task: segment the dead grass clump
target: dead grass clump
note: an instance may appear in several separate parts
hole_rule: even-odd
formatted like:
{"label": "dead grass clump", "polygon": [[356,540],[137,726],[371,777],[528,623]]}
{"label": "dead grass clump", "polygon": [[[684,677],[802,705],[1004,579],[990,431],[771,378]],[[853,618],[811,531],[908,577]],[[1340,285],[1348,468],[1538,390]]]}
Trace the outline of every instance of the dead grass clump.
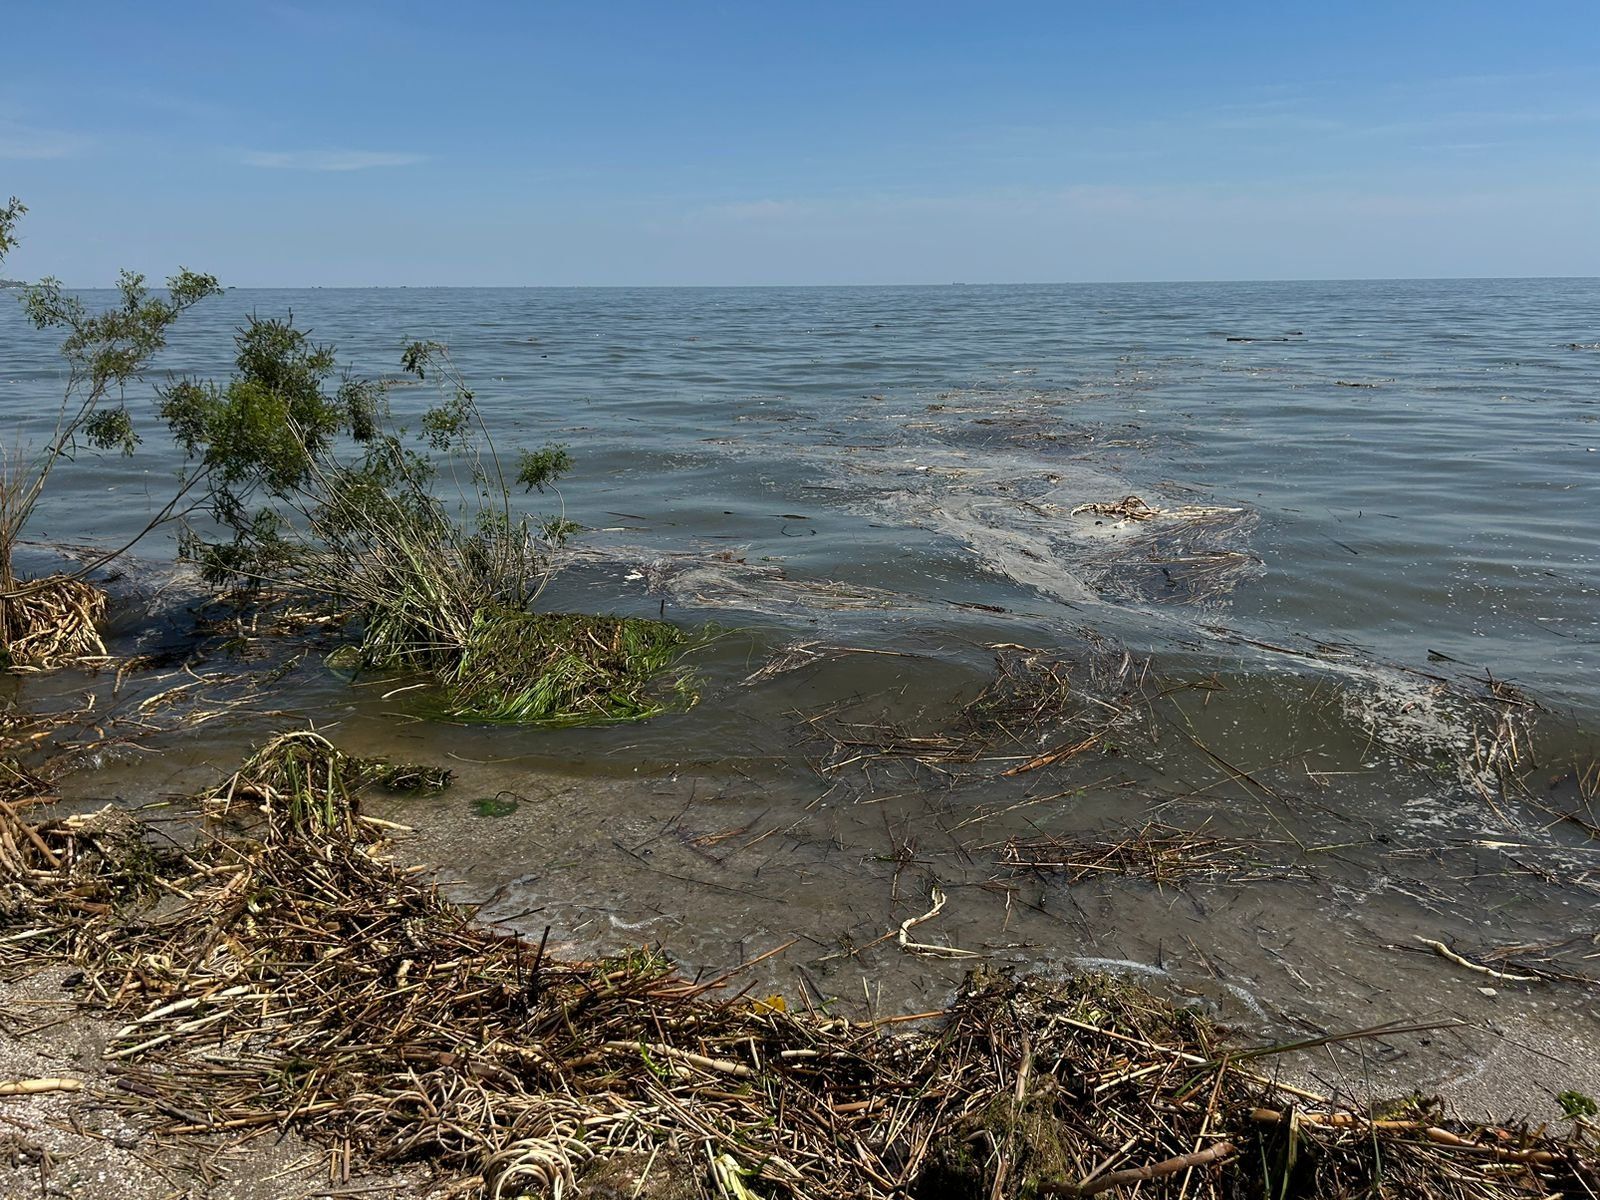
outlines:
{"label": "dead grass clump", "polygon": [[1064,874],[1069,885],[1104,874],[1134,877],[1158,883],[1172,883],[1189,876],[1235,873],[1248,865],[1246,845],[1192,831],[1152,822],[1124,836],[1090,837],[1046,836],[1008,839],[1001,852],[999,862],[1015,869]]}
{"label": "dead grass clump", "polygon": [[983,689],[938,729],[921,733],[897,724],[838,720],[828,713],[812,716],[807,723],[822,745],[815,762],[818,772],[832,777],[848,769],[867,771],[893,763],[928,769],[952,783],[975,777],[1013,777],[1064,764],[1087,753],[1107,747],[1115,736],[1137,725],[1145,709],[1141,690],[1145,681],[1144,667],[1118,648],[1092,644],[1076,659],[1019,645],[995,645],[995,673]]}
{"label": "dead grass clump", "polygon": [[110,657],[98,631],[107,612],[107,594],[94,584],[66,575],[55,575],[21,585],[16,593],[0,601],[0,613],[4,629],[3,661],[8,670],[23,672],[42,672],[70,665],[103,663]]}
{"label": "dead grass clump", "polygon": [[1130,495],[1116,502],[1091,502],[1079,505],[1071,510],[1071,515],[1091,514],[1120,520],[1143,521],[1153,519],[1161,515],[1163,510],[1150,506],[1137,495]]}
{"label": "dead grass clump", "polygon": [[[976,974],[932,1032],[888,1036],[880,1026],[716,994],[727,978],[690,982],[649,950],[593,962],[560,960],[538,942],[488,929],[354,836],[347,821],[270,821],[254,836],[217,837],[169,857],[136,852],[137,872],[118,863],[116,841],[63,821],[13,831],[33,903],[0,939],[0,956],[68,954],[81,974],[80,1000],[126,1021],[108,1044],[119,1100],[146,1113],[158,1136],[245,1137],[289,1128],[377,1161],[426,1160],[455,1177],[456,1197],[562,1196],[611,1187],[620,1165],[663,1160],[693,1173],[698,1195],[880,1200],[910,1196],[998,1199],[1114,1192],[1193,1197],[1394,1195],[1465,1198],[1593,1194],[1600,1181],[1593,1145],[1546,1131],[1456,1123],[1429,1109],[1375,1118],[1274,1086],[1256,1067],[1267,1052],[1230,1049],[1207,1021],[1128,983],[1091,975],[1056,981]],[[295,763],[271,791],[341,765],[304,735],[276,754]]]}
{"label": "dead grass clump", "polygon": [[386,824],[359,814],[359,792],[370,784],[379,784],[394,791],[429,793],[444,790],[452,780],[449,770],[410,764],[392,765],[384,760],[348,755],[315,730],[295,730],[274,737],[257,750],[235,773],[200,797],[206,813],[216,819],[234,815],[242,805],[260,811],[278,836],[314,836],[334,834],[369,837]]}

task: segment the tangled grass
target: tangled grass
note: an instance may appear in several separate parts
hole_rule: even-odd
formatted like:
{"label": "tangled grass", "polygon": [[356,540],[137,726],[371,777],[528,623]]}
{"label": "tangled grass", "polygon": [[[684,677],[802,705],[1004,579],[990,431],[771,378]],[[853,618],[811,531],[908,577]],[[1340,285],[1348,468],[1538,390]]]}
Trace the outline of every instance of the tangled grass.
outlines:
{"label": "tangled grass", "polygon": [[443,673],[448,715],[478,719],[556,725],[608,723],[643,719],[695,703],[694,684],[688,673],[666,679],[692,640],[684,630],[665,622],[637,618],[541,613],[498,608],[478,611],[461,652]]}
{"label": "tangled grass", "polygon": [[439,685],[438,695],[430,706],[437,715],[452,719],[559,726],[627,722],[691,707],[698,699],[695,675],[678,664],[699,640],[671,623],[640,618],[540,612],[495,605],[480,608],[468,616],[458,645],[421,644],[384,621],[368,626],[359,643],[334,654],[333,663],[346,668],[425,672]]}
{"label": "tangled grass", "polygon": [[322,734],[309,730],[294,730],[275,736],[250,756],[237,771],[200,797],[204,811],[213,818],[225,818],[246,804],[259,810],[272,828],[291,836],[357,835],[360,826],[373,820],[360,816],[355,795],[374,782],[396,791],[435,792],[444,790],[452,780],[450,771],[407,764],[395,766],[384,760],[352,756],[339,749]]}

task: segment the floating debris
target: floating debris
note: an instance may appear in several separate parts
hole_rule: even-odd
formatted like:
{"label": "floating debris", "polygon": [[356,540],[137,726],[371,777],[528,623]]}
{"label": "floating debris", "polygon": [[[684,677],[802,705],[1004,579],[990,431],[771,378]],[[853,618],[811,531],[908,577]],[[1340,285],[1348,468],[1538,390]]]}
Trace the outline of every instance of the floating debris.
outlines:
{"label": "floating debris", "polygon": [[837,646],[815,641],[805,641],[786,646],[776,653],[761,667],[743,680],[746,685],[754,684],[817,665],[825,661],[856,655],[907,658],[920,657],[906,652],[861,647]]}
{"label": "floating debris", "polygon": [[1080,515],[1086,513],[1114,518],[1120,520],[1145,521],[1162,515],[1162,510],[1152,507],[1136,495],[1130,495],[1119,501],[1113,502],[1092,502],[1079,505],[1071,510],[1072,515]]}
{"label": "floating debris", "polygon": [[1092,502],[1078,505],[1071,510],[1071,515],[1093,514],[1127,521],[1142,522],[1164,517],[1175,520],[1192,520],[1238,514],[1246,511],[1237,507],[1194,505],[1184,505],[1165,509],[1151,506],[1137,495],[1129,495],[1115,502]]}
{"label": "floating debris", "polygon": [[[1098,647],[1087,645],[1078,661],[1019,645],[996,645],[995,675],[976,696],[934,730],[920,732],[900,724],[841,719],[834,710],[810,716],[804,724],[820,748],[813,753],[813,767],[826,778],[850,769],[864,771],[893,762],[932,770],[951,783],[970,777],[1013,777],[1062,764],[1105,745],[1113,731],[1130,727],[1141,719],[1143,709],[1134,701],[1144,681],[1144,666],[1111,642]],[[1081,675],[1082,685],[1074,685],[1074,671]]]}
{"label": "floating debris", "polygon": [[875,610],[915,606],[914,602],[887,590],[823,579],[791,578],[780,564],[769,562],[750,563],[738,554],[726,551],[712,554],[677,554],[657,555],[636,569],[650,594],[670,599],[673,603],[706,608],[731,609],[780,614],[802,608],[828,612]]}
{"label": "floating debris", "polygon": [[1070,885],[1088,878],[1109,875],[1137,877],[1158,883],[1174,882],[1187,876],[1232,874],[1248,866],[1248,846],[1238,842],[1151,822],[1131,833],[1118,837],[1081,837],[1049,836],[1008,839],[999,855],[999,864],[1016,869],[1063,874]]}

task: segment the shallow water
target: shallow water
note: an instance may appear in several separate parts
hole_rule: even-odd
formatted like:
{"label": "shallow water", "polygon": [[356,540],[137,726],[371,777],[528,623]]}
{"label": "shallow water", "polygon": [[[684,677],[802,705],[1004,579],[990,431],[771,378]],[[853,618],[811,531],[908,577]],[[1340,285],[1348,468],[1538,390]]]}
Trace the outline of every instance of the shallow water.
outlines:
{"label": "shallow water", "polygon": [[[418,336],[447,341],[504,443],[565,440],[579,461],[558,502],[589,531],[546,597],[552,604],[716,623],[720,634],[696,657],[704,697],[696,710],[631,728],[554,731],[438,725],[380,679],[347,684],[311,653],[283,681],[204,725],[116,754],[76,784],[83,795],[140,801],[193,788],[264,732],[310,717],[356,748],[454,764],[460,781],[446,797],[387,806],[487,916],[598,950],[659,938],[690,967],[721,970],[796,937],[795,947],[757,968],[758,982],[811,1000],[884,1010],[932,1006],[975,961],[1138,971],[1265,1037],[1451,1012],[1488,1027],[1433,1038],[1440,1078],[1482,1072],[1506,1031],[1563,1045],[1596,1045],[1594,920],[1600,824],[1571,774],[1593,762],[1600,719],[1600,557],[1594,550],[1600,447],[1600,349],[1600,306],[1600,280],[844,289],[239,291],[207,304],[160,362],[169,372],[222,373],[240,315],[291,311],[364,373],[397,374],[399,345]],[[1011,746],[959,769],[840,754],[824,733],[850,721],[922,735],[949,731],[992,675],[997,644],[1025,645],[1065,661],[1083,703],[1127,710],[1112,738],[1062,764],[1004,777],[1045,745]],[[1015,867],[1008,845],[1049,836],[1116,838],[1155,820],[1240,847],[1227,872],[1162,882]],[[65,465],[35,531],[40,540],[107,541],[136,526],[176,463],[154,437],[133,459]],[[48,343],[0,302],[0,411],[24,429],[51,413],[60,375]],[[191,595],[160,566],[165,543],[148,542],[123,585],[122,652],[182,641]],[[1507,790],[1481,760],[1508,706],[1482,691],[1489,678],[1513,683],[1543,710],[1517,709],[1522,788]],[[1577,981],[1500,985],[1432,955],[1419,935],[1479,958],[1503,947]],[[1132,495],[1169,514],[1136,522],[1074,509]],[[937,887],[947,906],[905,939],[967,951],[960,957],[901,947],[899,924],[929,910]],[[64,676],[22,686],[25,704],[85,685]],[[476,817],[472,799],[503,792],[517,804],[508,817]],[[179,681],[156,673],[124,689],[145,696]],[[1400,1072],[1416,1038],[1383,1043]],[[396,388],[400,413],[426,397]]]}

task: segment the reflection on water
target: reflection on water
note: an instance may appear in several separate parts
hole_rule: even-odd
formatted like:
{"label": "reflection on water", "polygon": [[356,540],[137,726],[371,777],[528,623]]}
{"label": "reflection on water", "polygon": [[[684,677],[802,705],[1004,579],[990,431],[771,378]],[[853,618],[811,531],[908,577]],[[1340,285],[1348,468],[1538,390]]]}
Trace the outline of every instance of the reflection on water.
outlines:
{"label": "reflection on water", "polygon": [[[103,753],[104,770],[75,779],[76,798],[141,802],[194,790],[263,733],[311,718],[360,751],[451,764],[461,780],[444,798],[394,801],[381,815],[418,827],[407,853],[435,861],[485,916],[595,947],[658,938],[692,967],[723,967],[798,938],[758,970],[790,994],[855,1007],[926,1007],[976,959],[915,949],[937,944],[990,962],[1134,969],[1264,1037],[1450,1012],[1492,1026],[1430,1038],[1434,1077],[1490,1071],[1509,1041],[1594,1044],[1593,913],[1600,854],[1592,764],[1600,715],[1600,562],[1594,554],[1600,358],[1593,351],[1600,287],[1594,280],[944,289],[239,292],[210,305],[164,361],[174,371],[225,371],[230,323],[246,312],[293,312],[366,372],[392,372],[405,339],[447,339],[506,441],[567,440],[580,468],[559,502],[588,529],[547,598],[563,606],[714,622],[697,709],[637,727],[562,731],[446,726],[423,720],[391,680],[335,677],[316,643],[195,641],[191,588],[154,560],[129,570],[116,649],[158,656],[121,686],[69,676],[20,685],[25,705],[96,688],[105,706],[186,727]],[[154,437],[134,458],[64,467],[38,531],[63,540],[110,539],[140,522],[174,465]],[[0,304],[0,397],[12,424],[37,423],[56,372],[46,345]],[[1068,869],[1142,829],[1228,848],[1217,864],[1169,873]],[[1502,984],[1442,960],[1420,937],[1487,962],[1532,965],[1548,983]],[[1028,655],[1058,667],[1061,692],[1031,691],[1005,672]],[[1386,1042],[1362,1070],[1405,1074],[1416,1037]]]}

